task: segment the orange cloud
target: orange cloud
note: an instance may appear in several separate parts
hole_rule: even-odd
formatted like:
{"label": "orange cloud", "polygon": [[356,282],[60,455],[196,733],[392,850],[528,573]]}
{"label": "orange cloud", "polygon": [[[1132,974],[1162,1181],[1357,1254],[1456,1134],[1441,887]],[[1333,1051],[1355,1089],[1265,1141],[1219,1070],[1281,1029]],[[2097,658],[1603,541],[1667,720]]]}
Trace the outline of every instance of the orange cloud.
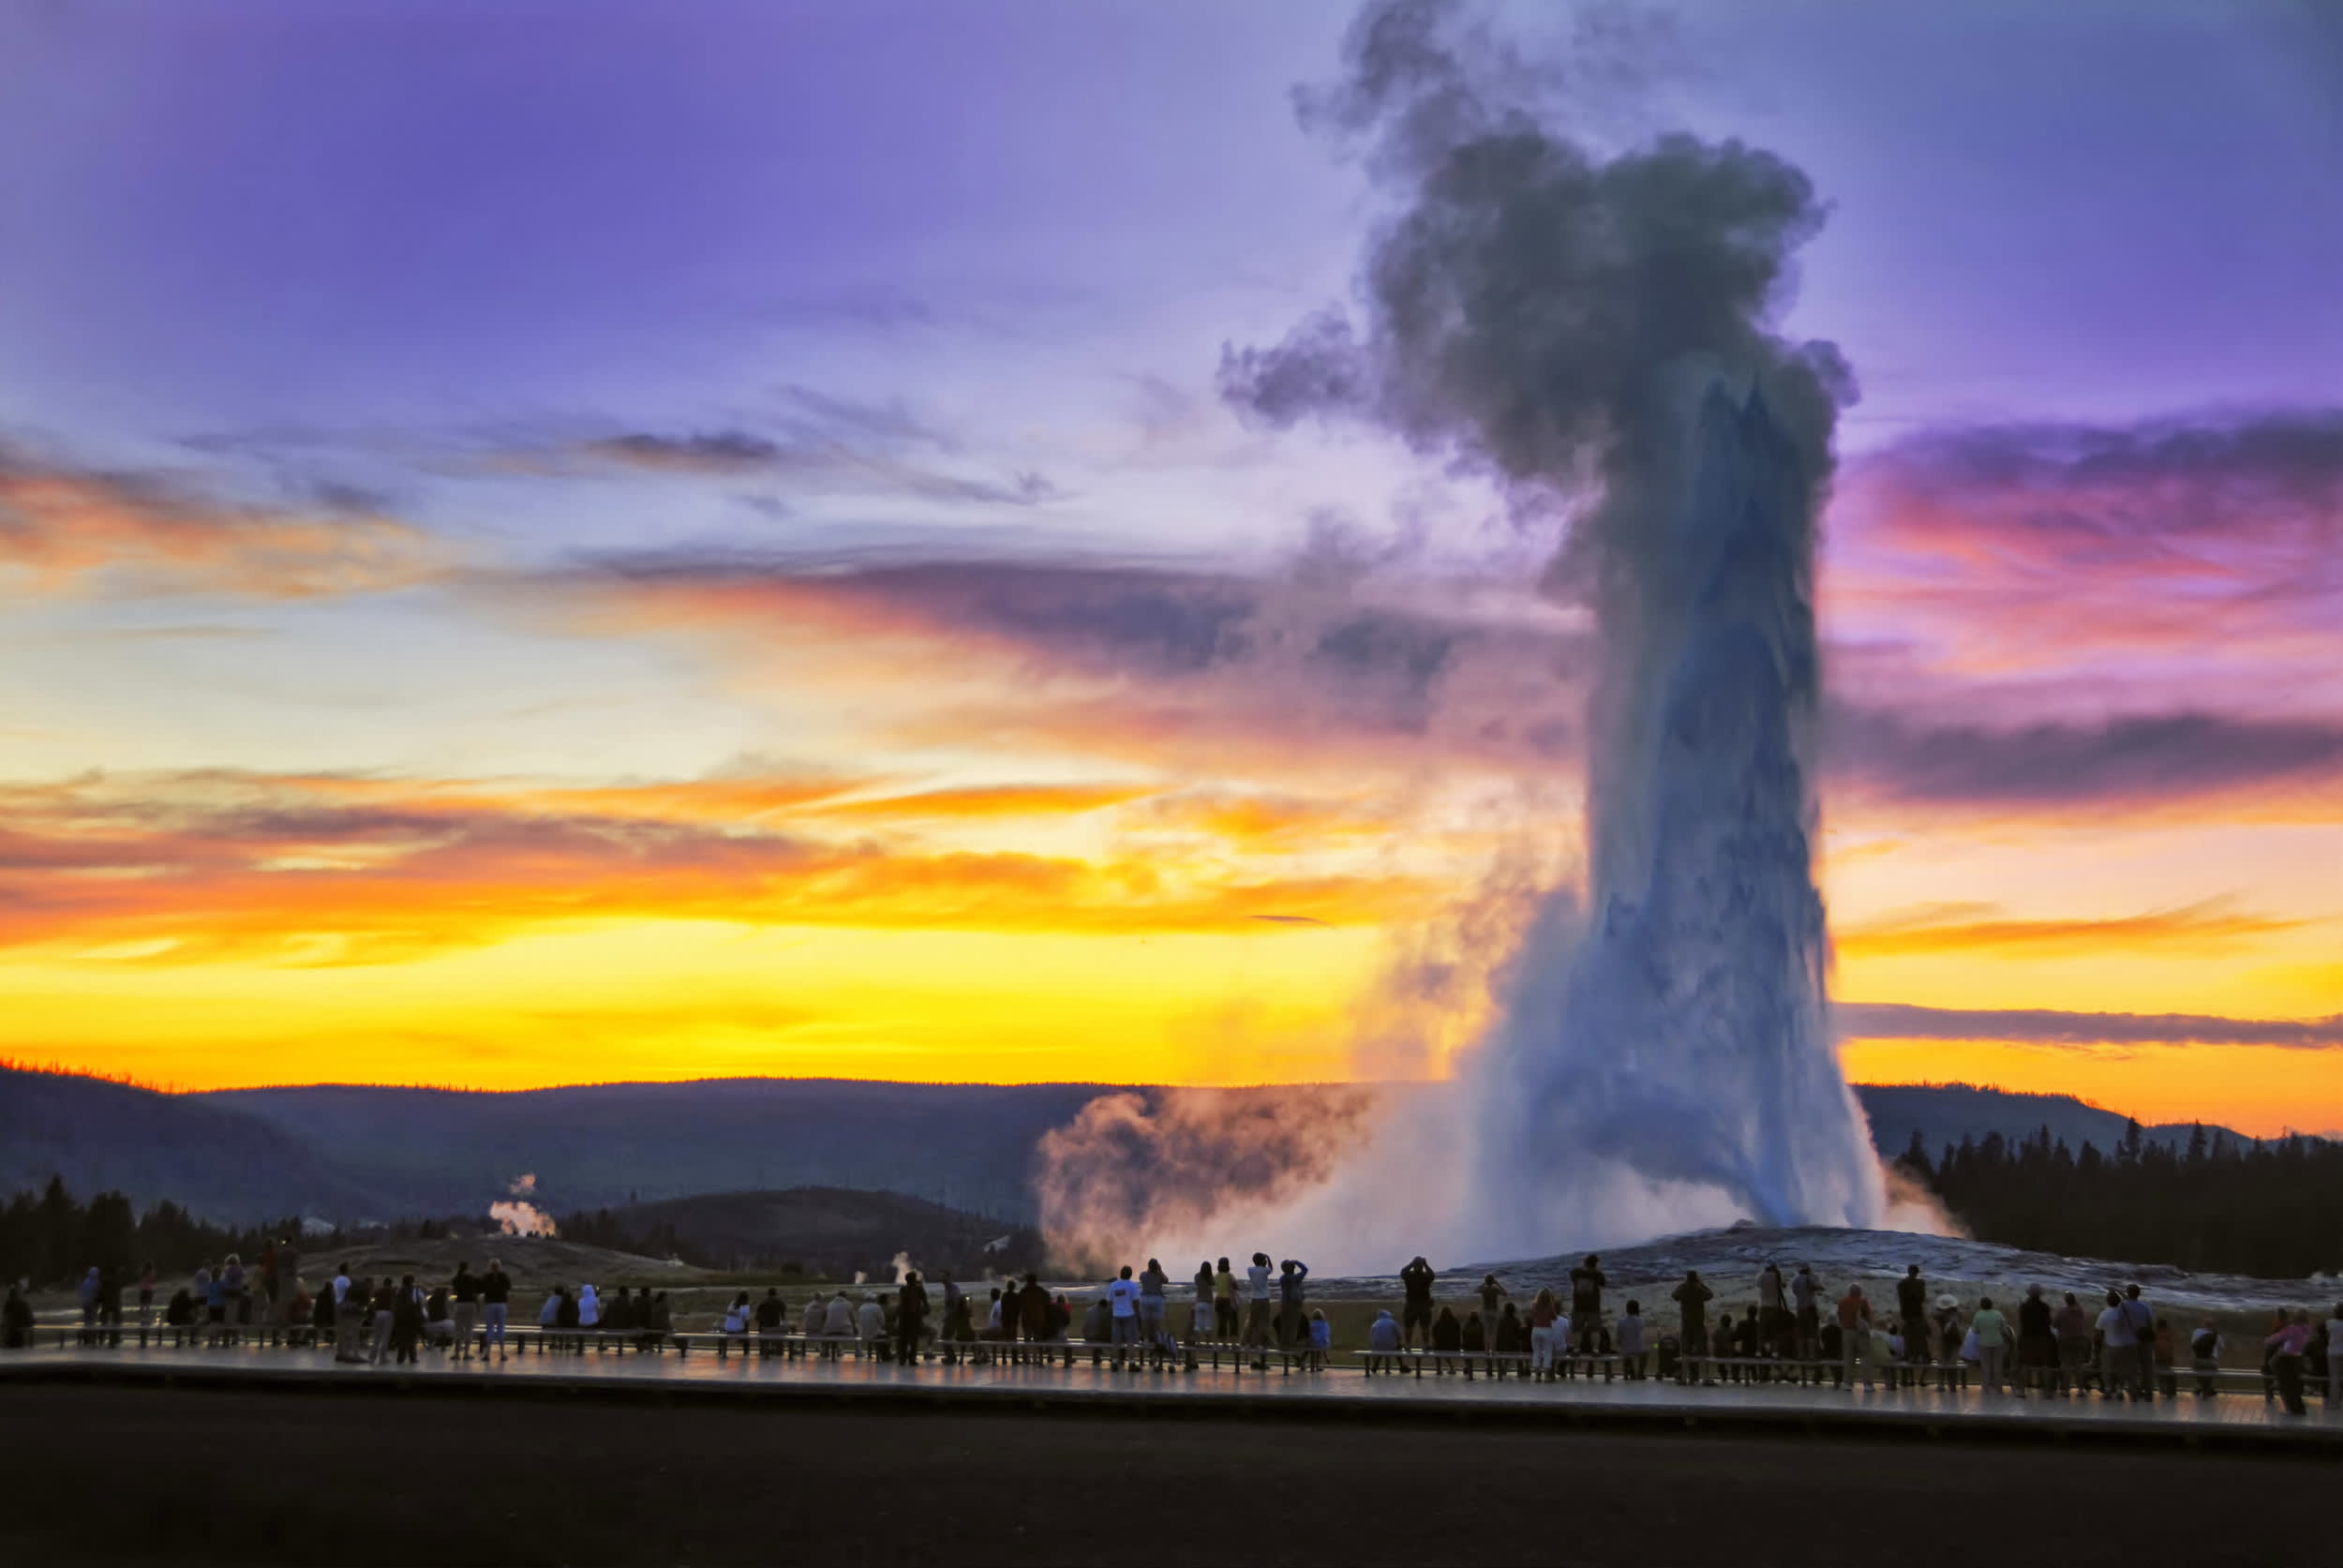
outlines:
{"label": "orange cloud", "polygon": [[[73,946],[98,959],[180,963],[230,956],[302,963],[381,962],[497,940],[538,925],[615,918],[682,918],[754,924],[1125,933],[1241,930],[1261,912],[1305,916],[1321,924],[1375,924],[1423,895],[1417,883],[1395,876],[1230,877],[1149,859],[1102,859],[841,842],[820,836],[817,807],[785,830],[700,808],[652,817],[644,790],[618,791],[615,812],[589,808],[597,790],[497,793],[481,785],[395,786],[393,782],[213,773],[132,781],[92,778],[0,791],[0,946]],[[771,811],[783,806],[742,781],[716,781],[712,794],[731,811],[743,794]],[[688,794],[689,786],[667,785],[658,799]]]}
{"label": "orange cloud", "polygon": [[152,474],[93,472],[40,463],[0,446],[0,565],[31,581],[37,591],[63,592],[102,579],[112,589],[143,591],[207,591],[266,599],[299,599],[409,587],[439,575],[449,565],[442,551],[422,531],[390,518],[367,514],[306,514],[222,503]]}
{"label": "orange cloud", "polygon": [[970,819],[1083,814],[1131,801],[1155,793],[1155,786],[1097,784],[1012,784],[931,790],[914,793],[831,800],[813,808],[822,815],[839,818],[883,818],[895,821],[931,819]]}
{"label": "orange cloud", "polygon": [[1994,906],[1988,904],[1934,905],[1893,914],[1834,933],[1835,944],[1841,954],[1877,957],[1982,949],[2018,950],[2038,955],[2083,955],[2154,945],[2178,945],[2201,949],[2267,933],[2297,929],[2310,922],[2234,912],[2227,900],[2211,900],[2180,908],[2112,918],[1993,918]]}

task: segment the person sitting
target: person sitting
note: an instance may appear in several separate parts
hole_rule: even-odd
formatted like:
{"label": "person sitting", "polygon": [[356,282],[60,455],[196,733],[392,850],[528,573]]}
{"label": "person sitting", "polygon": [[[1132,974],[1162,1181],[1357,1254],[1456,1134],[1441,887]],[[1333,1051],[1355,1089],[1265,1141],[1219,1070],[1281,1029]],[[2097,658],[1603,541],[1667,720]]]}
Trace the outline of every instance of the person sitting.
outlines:
{"label": "person sitting", "polygon": [[776,1289],[769,1286],[768,1295],[755,1305],[754,1326],[758,1337],[761,1356],[769,1358],[778,1351],[780,1339],[784,1332],[785,1310]]}
{"label": "person sitting", "polygon": [[2192,1366],[2197,1376],[2196,1394],[2199,1398],[2218,1396],[2218,1375],[2225,1344],[2216,1323],[2207,1318],[2191,1337]]}
{"label": "person sitting", "polygon": [[1443,1304],[1440,1308],[1432,1325],[1431,1341],[1437,1358],[1435,1364],[1436,1372],[1446,1373],[1453,1358],[1460,1356],[1462,1351],[1462,1337],[1461,1327],[1451,1307]]}
{"label": "person sitting", "polygon": [[846,1342],[855,1337],[857,1326],[855,1306],[844,1291],[833,1293],[826,1307],[822,1332],[826,1341],[825,1353],[834,1358],[842,1354]]}
{"label": "person sitting", "polygon": [[[1520,1319],[1514,1302],[1507,1300],[1502,1303],[1492,1337],[1494,1351],[1500,1355],[1525,1354],[1528,1350],[1526,1329]],[[1493,1361],[1492,1373],[1501,1375],[1505,1366],[1502,1361]]]}
{"label": "person sitting", "polygon": [[1617,1351],[1621,1362],[1621,1369],[1626,1377],[1640,1381],[1646,1376],[1645,1323],[1640,1312],[1639,1301],[1630,1299],[1625,1312],[1618,1321]]}
{"label": "person sitting", "polygon": [[1388,1309],[1379,1309],[1377,1318],[1369,1327],[1368,1343],[1369,1353],[1366,1363],[1368,1373],[1388,1369],[1396,1371],[1403,1340],[1401,1327]]}
{"label": "person sitting", "polygon": [[35,1315],[20,1285],[12,1282],[7,1289],[5,1304],[0,1304],[0,1347],[10,1349],[32,1349]]}
{"label": "person sitting", "polygon": [[454,1348],[455,1334],[449,1292],[443,1285],[433,1289],[425,1298],[424,1305],[423,1338],[425,1345]]}
{"label": "person sitting", "polygon": [[744,1337],[752,1327],[754,1315],[749,1293],[741,1290],[728,1307],[721,1322],[721,1332],[727,1337]]}
{"label": "person sitting", "polygon": [[1468,1380],[1472,1376],[1472,1357],[1485,1355],[1488,1351],[1488,1331],[1478,1309],[1469,1310],[1461,1330],[1461,1349],[1465,1358],[1463,1365]]}
{"label": "person sitting", "polygon": [[865,1292],[855,1313],[854,1322],[858,1342],[858,1355],[864,1358],[875,1358],[882,1351],[887,1335],[885,1309],[879,1302],[869,1293]]}
{"label": "person sitting", "polygon": [[826,1334],[827,1317],[827,1301],[823,1292],[816,1290],[805,1309],[800,1323],[800,1334],[810,1341],[818,1339]]}
{"label": "person sitting", "polygon": [[577,1331],[581,1324],[581,1308],[578,1299],[571,1295],[564,1287],[558,1294],[555,1323],[564,1348],[583,1352],[584,1340]]}
{"label": "person sitting", "polygon": [[638,1308],[635,1299],[631,1296],[627,1287],[619,1286],[612,1299],[603,1307],[602,1324],[604,1331],[623,1336],[638,1327],[636,1315]]}
{"label": "person sitting", "polygon": [[639,1327],[637,1350],[647,1351],[659,1350],[673,1330],[672,1311],[664,1292],[651,1293],[647,1289],[639,1298],[636,1312]]}

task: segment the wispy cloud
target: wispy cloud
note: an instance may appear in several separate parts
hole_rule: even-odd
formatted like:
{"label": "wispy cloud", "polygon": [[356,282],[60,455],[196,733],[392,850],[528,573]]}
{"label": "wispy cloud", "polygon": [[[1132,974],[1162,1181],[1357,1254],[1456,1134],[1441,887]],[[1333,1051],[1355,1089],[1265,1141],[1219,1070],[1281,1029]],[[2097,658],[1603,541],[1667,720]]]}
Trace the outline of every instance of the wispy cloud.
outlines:
{"label": "wispy cloud", "polygon": [[1833,932],[1841,953],[1873,957],[1972,950],[1996,950],[2039,956],[2066,956],[2125,948],[2179,946],[2201,950],[2301,927],[2311,921],[2258,915],[2236,909],[2229,900],[2211,900],[2178,908],[2101,918],[2009,918],[1991,904],[1942,904],[1900,911]]}
{"label": "wispy cloud", "polygon": [[409,588],[446,573],[453,563],[441,545],[421,530],[367,510],[368,499],[351,491],[319,496],[313,509],[301,511],[228,501],[178,474],[85,469],[0,443],[0,584],[12,576],[39,593],[99,590],[116,594],[212,593],[259,599],[300,599]]}
{"label": "wispy cloud", "polygon": [[2188,712],[2136,715],[2086,723],[2048,722],[2005,726],[1940,721],[1875,708],[1837,705],[1828,727],[1831,778],[1863,798],[1988,812],[2103,813],[2111,807],[2135,813],[2181,808],[2201,812],[2211,802],[2225,801],[2325,820],[2343,818],[2343,718],[2329,722]]}
{"label": "wispy cloud", "polygon": [[2309,1051],[2343,1051],[2343,1016],[2299,1020],[2259,1020],[2201,1015],[2078,1012],[2045,1009],[1951,1009],[1892,1004],[1838,1003],[1832,1012],[1839,1035],[1846,1038],[2006,1041],[2052,1046],[2143,1045],[2150,1044],[2278,1047]]}

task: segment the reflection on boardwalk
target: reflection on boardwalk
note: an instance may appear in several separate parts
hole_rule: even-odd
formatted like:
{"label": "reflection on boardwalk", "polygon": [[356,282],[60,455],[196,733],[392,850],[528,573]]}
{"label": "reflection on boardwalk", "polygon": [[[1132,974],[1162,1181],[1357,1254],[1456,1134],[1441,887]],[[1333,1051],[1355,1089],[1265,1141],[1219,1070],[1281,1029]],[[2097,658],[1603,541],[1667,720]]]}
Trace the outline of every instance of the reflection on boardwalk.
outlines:
{"label": "reflection on boardwalk", "polygon": [[2020,1431],[2187,1441],[2288,1439],[2343,1445],[2343,1413],[2314,1402],[2307,1417],[2292,1417],[2249,1391],[2202,1400],[2186,1394],[2140,1404],[2086,1397],[2030,1398],[1936,1388],[1857,1390],[1780,1384],[1685,1387],[1673,1383],[1573,1380],[1558,1383],[1444,1377],[1367,1377],[1347,1367],[1312,1373],[1219,1369],[1120,1372],[1088,1366],[926,1365],[914,1371],[881,1360],[657,1354],[530,1355],[503,1361],[453,1363],[435,1353],[407,1367],[336,1366],[328,1352],[248,1346],[144,1349],[127,1344],[119,1349],[50,1348],[0,1355],[0,1376],[175,1376],[183,1381],[442,1387],[574,1388],[623,1393],[943,1399],[1106,1406],[1131,1402],[1201,1409],[1224,1405],[1302,1413],[1336,1409],[1523,1420],[1626,1421],[1667,1425],[1779,1423],[1794,1428],[1878,1424],[1948,1432]]}

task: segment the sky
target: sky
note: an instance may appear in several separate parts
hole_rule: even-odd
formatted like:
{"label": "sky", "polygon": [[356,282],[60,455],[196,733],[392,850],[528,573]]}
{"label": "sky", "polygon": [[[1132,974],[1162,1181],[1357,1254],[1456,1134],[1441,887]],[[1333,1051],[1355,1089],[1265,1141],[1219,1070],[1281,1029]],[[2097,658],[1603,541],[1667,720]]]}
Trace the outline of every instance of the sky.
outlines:
{"label": "sky", "polygon": [[[1294,113],[1292,91],[1335,70],[1349,5],[962,3],[143,5],[9,3],[0,24],[0,1054],[182,1088],[329,1080],[486,1086],[758,1074],[934,1080],[1246,1083],[1441,1075],[1486,1023],[1523,895],[1577,873],[1588,617],[1537,590],[1560,524],[1517,519],[1485,485],[1370,432],[1248,426],[1215,392],[1220,355],[1346,298],[1385,198]],[[1978,1081],[2261,1132],[2343,1127],[2343,22],[2313,0],[1779,4],[1600,11],[1622,51],[1569,96],[1581,132],[1617,149],[1677,129],[1768,147],[1805,171],[1830,206],[1780,330],[1837,343],[1863,393],[1843,422],[1819,593],[1828,664],[1821,858],[1845,1068],[1857,1082]],[[1539,60],[1585,47],[1548,7],[1495,16]]]}

